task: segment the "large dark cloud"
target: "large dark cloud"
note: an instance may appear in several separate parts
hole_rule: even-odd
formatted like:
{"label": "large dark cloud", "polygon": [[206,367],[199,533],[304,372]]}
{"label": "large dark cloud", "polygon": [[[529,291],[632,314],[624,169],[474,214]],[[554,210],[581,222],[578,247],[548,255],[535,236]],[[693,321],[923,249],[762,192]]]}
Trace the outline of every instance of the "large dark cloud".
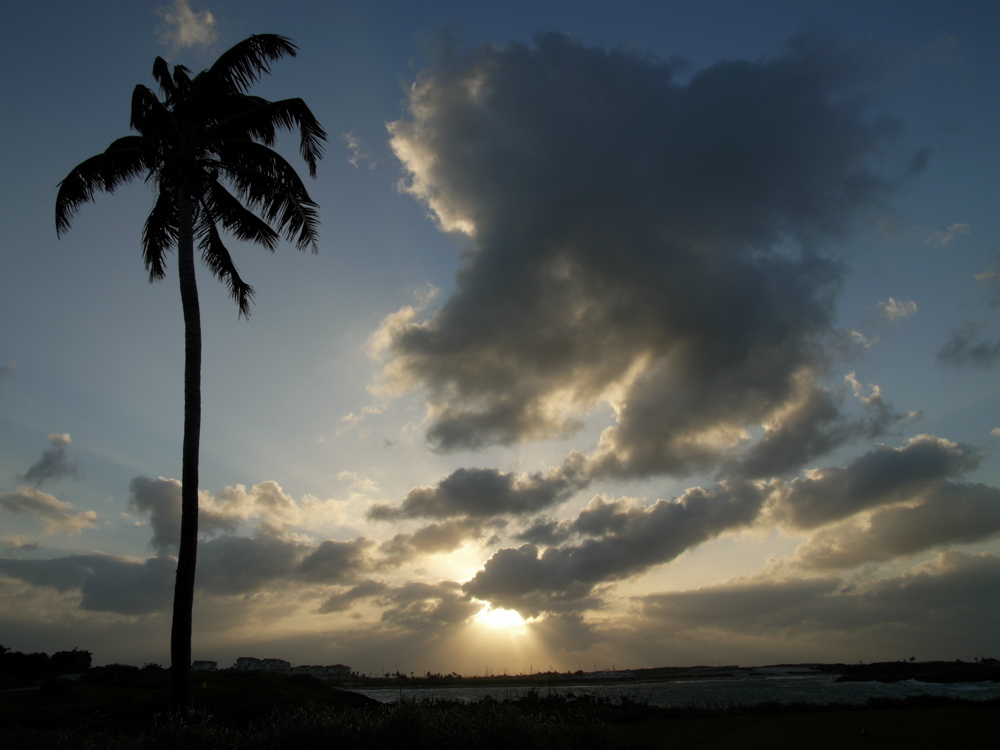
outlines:
{"label": "large dark cloud", "polygon": [[683,634],[709,631],[721,640],[728,636],[738,640],[754,635],[775,638],[788,637],[804,644],[810,638],[847,640],[865,638],[891,646],[915,642],[925,649],[938,638],[959,648],[965,648],[964,639],[975,639],[977,645],[991,639],[1000,625],[1000,558],[990,554],[972,555],[951,551],[902,575],[858,584],[834,577],[742,580],[687,591],[651,594],[638,598],[647,629],[655,623],[660,629]]}
{"label": "large dark cloud", "polygon": [[879,509],[864,520],[854,519],[822,529],[797,549],[794,558],[795,565],[815,569],[844,569],[870,562],[879,562],[947,545],[968,544],[987,540],[1000,534],[1000,489],[980,484],[958,484],[950,482],[940,482],[925,487],[911,499],[920,499],[917,505],[902,504]]}
{"label": "large dark cloud", "polygon": [[[580,427],[579,415],[604,399],[615,405],[618,421],[604,433],[590,469],[593,477],[680,474],[714,465],[748,440],[747,426],[779,423],[791,404],[814,405],[820,424],[843,431],[838,404],[811,392],[827,361],[821,343],[829,332],[844,267],[816,252],[821,242],[845,236],[859,216],[878,209],[895,184],[875,167],[894,128],[866,117],[859,103],[871,62],[819,39],[798,39],[773,60],[721,62],[682,82],[673,65],[626,51],[587,48],[562,34],[545,34],[531,45],[483,46],[467,54],[446,48],[410,90],[410,118],[391,124],[392,144],[407,172],[405,189],[428,205],[444,230],[465,233],[471,242],[454,294],[426,321],[390,315],[377,338],[389,356],[383,377],[390,390],[420,389],[428,395],[431,424],[426,437],[440,450],[468,449],[566,434]],[[822,451],[839,440],[815,435],[803,455]]]}
{"label": "large dark cloud", "polygon": [[[226,535],[202,541],[199,547],[197,585],[199,590],[211,595],[226,596],[260,593],[276,587],[297,588],[319,585],[350,585],[362,579],[363,574],[371,570],[375,562],[370,552],[377,546],[374,541],[363,538],[343,542],[327,541],[316,544],[263,532],[253,537]],[[169,606],[172,596],[176,559],[163,555],[140,560],[97,554],[88,554],[37,560],[0,559],[0,573],[39,586],[49,587],[61,592],[80,591],[82,609],[130,614],[159,611]]]}
{"label": "large dark cloud", "polygon": [[363,537],[359,537],[353,540],[345,541],[325,540],[309,552],[300,563],[297,570],[298,574],[306,580],[325,583],[338,583],[351,582],[370,567],[370,552],[375,545],[374,541]]}
{"label": "large dark cloud", "polygon": [[646,505],[624,501],[610,502],[596,497],[566,529],[566,533],[584,537],[581,541],[543,550],[532,544],[498,550],[463,588],[476,598],[532,616],[544,611],[566,611],[568,602],[578,609],[597,606],[591,595],[596,584],[627,578],[674,559],[686,550],[729,530],[749,525],[755,520],[767,497],[766,489],[750,483],[724,482],[711,489],[691,488],[679,499]]}
{"label": "large dark cloud", "polygon": [[878,446],[842,467],[816,469],[791,482],[786,493],[775,493],[778,501],[772,509],[776,519],[799,529],[810,529],[851,516],[861,511],[880,506],[920,499],[923,493],[946,478],[958,476],[976,467],[983,457],[967,446],[929,435],[921,435],[912,439],[903,447]]}
{"label": "large dark cloud", "polygon": [[197,582],[198,587],[210,592],[220,594],[242,594],[255,592],[287,579],[296,571],[305,553],[304,546],[294,541],[271,535],[244,537],[226,535],[199,543]]}
{"label": "large dark cloud", "polygon": [[141,561],[96,553],[43,560],[21,560],[0,558],[0,572],[35,585],[51,588],[61,592],[79,592],[81,596],[80,606],[83,610],[111,612],[126,615],[144,614],[168,609],[172,599],[173,585],[176,562],[170,558],[156,557]]}

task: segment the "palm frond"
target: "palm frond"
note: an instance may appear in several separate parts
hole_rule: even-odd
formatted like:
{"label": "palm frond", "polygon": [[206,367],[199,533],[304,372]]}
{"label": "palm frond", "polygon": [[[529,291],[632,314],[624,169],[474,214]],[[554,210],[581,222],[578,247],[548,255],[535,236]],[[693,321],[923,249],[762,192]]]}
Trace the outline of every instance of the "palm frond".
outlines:
{"label": "palm frond", "polygon": [[190,69],[182,65],[175,65],[173,72],[173,80],[177,96],[183,96],[184,92],[190,87],[191,81],[191,73]]}
{"label": "palm frond", "polygon": [[212,214],[226,231],[239,240],[256,243],[273,252],[278,245],[279,235],[270,225],[245,207],[221,184],[215,182],[206,189],[202,201],[203,208]]}
{"label": "palm frond", "polygon": [[223,53],[210,68],[201,75],[206,77],[203,83],[208,83],[213,87],[220,84],[231,92],[238,91],[242,93],[259,80],[261,75],[270,72],[270,63],[286,56],[296,56],[297,46],[285,37],[273,34],[251,36]]}
{"label": "palm frond", "polygon": [[134,88],[132,98],[130,127],[145,136],[161,138],[173,128],[171,115],[169,111],[150,89],[140,84]]}
{"label": "palm frond", "polygon": [[153,77],[157,82],[160,88],[161,93],[165,100],[169,101],[174,99],[176,95],[176,87],[172,78],[167,61],[158,56],[154,61],[152,73]]}
{"label": "palm frond", "polygon": [[247,101],[233,104],[230,116],[221,120],[212,130],[221,139],[232,137],[250,138],[268,146],[274,146],[276,130],[300,131],[300,154],[308,166],[310,176],[316,178],[318,160],[322,158],[327,134],[302,98],[287,99],[272,102],[254,97],[239,97]]}
{"label": "palm frond", "polygon": [[215,143],[213,149],[217,159],[215,163],[220,170],[232,168],[246,172],[262,174],[290,188],[305,192],[306,188],[296,170],[276,151],[260,143],[247,139],[225,139]]}
{"label": "palm frond", "polygon": [[230,296],[238,307],[240,316],[249,318],[254,294],[254,288],[242,280],[228,250],[222,241],[215,224],[214,217],[206,212],[199,224],[200,246],[203,261],[217,279],[225,283],[228,287]]}
{"label": "palm frond", "polygon": [[142,236],[143,261],[151,283],[164,278],[166,274],[164,260],[165,254],[175,246],[178,234],[178,218],[176,204],[170,191],[160,190],[155,203],[144,225]]}
{"label": "palm frond", "polygon": [[59,184],[55,213],[57,236],[60,236],[70,228],[73,218],[83,204],[94,200],[96,191],[101,190],[112,195],[118,187],[155,168],[156,158],[149,140],[140,136],[128,136],[114,141],[105,152],[91,157],[75,167]]}
{"label": "palm frond", "polygon": [[315,254],[318,235],[318,220],[317,205],[311,199],[294,170],[281,156],[263,146],[252,144],[270,155],[270,161],[246,162],[224,161],[223,172],[243,201],[259,211],[263,219],[276,227],[289,241],[293,241],[300,251],[310,247]]}

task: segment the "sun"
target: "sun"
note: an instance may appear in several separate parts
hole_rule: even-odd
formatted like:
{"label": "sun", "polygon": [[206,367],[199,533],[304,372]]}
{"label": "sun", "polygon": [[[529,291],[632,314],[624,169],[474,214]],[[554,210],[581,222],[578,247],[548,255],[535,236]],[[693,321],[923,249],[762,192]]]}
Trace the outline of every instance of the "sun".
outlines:
{"label": "sun", "polygon": [[496,608],[486,605],[475,617],[476,621],[491,628],[513,632],[523,631],[526,623],[525,619],[516,611],[502,608]]}

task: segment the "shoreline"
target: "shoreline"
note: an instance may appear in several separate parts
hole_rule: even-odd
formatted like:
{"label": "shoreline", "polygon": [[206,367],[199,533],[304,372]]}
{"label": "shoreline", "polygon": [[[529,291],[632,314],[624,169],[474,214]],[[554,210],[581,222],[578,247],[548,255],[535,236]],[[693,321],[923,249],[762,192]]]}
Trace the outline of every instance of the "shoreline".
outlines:
{"label": "shoreline", "polygon": [[941,684],[992,682],[1000,684],[1000,665],[993,660],[978,662],[946,661],[912,662],[877,662],[853,665],[839,663],[827,664],[815,663],[785,664],[745,667],[734,665],[711,667],[707,666],[642,668],[615,672],[568,673],[548,672],[531,674],[474,676],[468,677],[457,675],[358,677],[330,682],[344,688],[357,687],[385,688],[408,687],[511,687],[554,686],[619,685],[654,682],[705,681],[725,679],[763,679],[780,676],[835,674],[837,682],[873,682],[894,683],[910,680]]}

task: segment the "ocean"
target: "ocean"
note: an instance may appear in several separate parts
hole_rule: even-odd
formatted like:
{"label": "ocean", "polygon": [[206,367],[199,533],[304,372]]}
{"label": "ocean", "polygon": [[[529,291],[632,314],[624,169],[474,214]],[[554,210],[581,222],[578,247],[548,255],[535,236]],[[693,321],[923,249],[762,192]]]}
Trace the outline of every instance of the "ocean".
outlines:
{"label": "ocean", "polygon": [[737,673],[732,677],[667,681],[569,682],[538,679],[529,684],[482,687],[437,686],[352,687],[348,689],[383,702],[406,700],[454,700],[472,702],[488,697],[498,700],[516,699],[534,688],[541,697],[549,694],[572,695],[594,694],[614,700],[623,695],[653,705],[672,707],[703,707],[715,709],[764,703],[863,704],[873,698],[904,698],[910,696],[948,696],[971,700],[1000,698],[1000,683],[930,683],[911,680],[894,683],[868,682],[835,682],[837,675],[790,668],[770,668]]}

